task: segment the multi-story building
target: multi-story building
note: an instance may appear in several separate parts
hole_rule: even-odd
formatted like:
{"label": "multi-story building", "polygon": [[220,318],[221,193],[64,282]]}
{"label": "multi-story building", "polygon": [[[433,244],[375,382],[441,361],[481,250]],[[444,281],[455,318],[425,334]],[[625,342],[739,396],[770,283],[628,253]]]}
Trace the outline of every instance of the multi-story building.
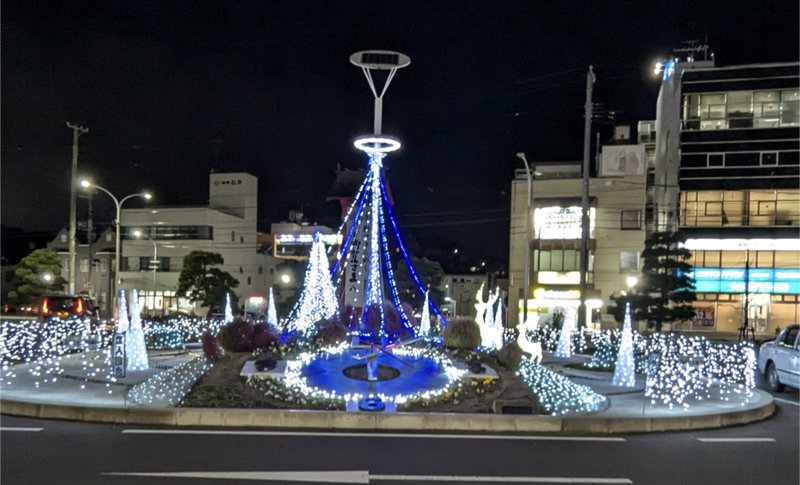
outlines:
{"label": "multi-story building", "polygon": [[[580,271],[582,164],[577,162],[533,163],[531,169],[533,173],[531,212],[532,241],[526,241],[526,205],[527,183],[525,170],[518,170],[512,188],[509,277],[508,326],[514,326],[523,319],[524,297],[528,299],[529,317],[538,316],[541,325],[547,323],[556,309],[578,308],[580,304]],[[629,136],[624,141],[620,135],[615,143],[603,147],[603,155],[598,164],[598,176],[590,178],[590,225],[586,295],[587,307],[591,309],[590,322],[598,326],[602,320],[609,327],[617,324],[602,309],[609,305],[611,296],[628,290],[627,280],[629,276],[637,276],[640,271],[640,258],[646,235],[645,219],[647,204],[647,162],[644,145],[629,145]],[[524,295],[525,245],[530,243],[530,293]]]}
{"label": "multi-story building", "polygon": [[686,247],[691,250],[698,296],[698,317],[685,327],[698,330],[737,331],[746,322],[758,332],[770,333],[800,320],[800,189],[800,64],[793,63],[714,67],[713,62],[674,62],[665,72],[658,103],[656,126],[656,201],[660,228],[670,230],[679,229],[688,236]]}
{"label": "multi-story building", "polygon": [[[152,207],[141,209],[123,209],[121,214],[122,248],[120,289],[138,289],[143,312],[165,313],[184,312],[199,312],[200,308],[177,296],[176,290],[184,256],[193,250],[204,250],[221,254],[225,263],[219,268],[231,274],[240,283],[235,291],[242,300],[252,296],[263,297],[279,277],[275,267],[280,261],[268,254],[258,253],[257,230],[257,178],[247,173],[219,173],[210,175],[208,206]],[[140,238],[134,235],[137,230],[141,233]]]}
{"label": "multi-story building", "polygon": [[454,316],[467,316],[472,318],[476,318],[476,310],[475,305],[478,292],[483,285],[483,292],[482,297],[485,301],[489,290],[494,291],[494,288],[486,288],[488,278],[485,273],[473,273],[469,274],[445,274],[439,287],[444,299],[440,310]]}
{"label": "multi-story building", "polygon": [[[108,227],[92,238],[91,245],[85,230],[78,234],[78,243],[76,247],[76,264],[75,287],[77,294],[87,296],[93,300],[98,308],[101,317],[109,317],[113,312],[113,283],[115,252],[115,232],[112,227]],[[61,261],[61,276],[69,280],[69,228],[63,228],[51,242],[47,244],[47,248],[57,252]]]}

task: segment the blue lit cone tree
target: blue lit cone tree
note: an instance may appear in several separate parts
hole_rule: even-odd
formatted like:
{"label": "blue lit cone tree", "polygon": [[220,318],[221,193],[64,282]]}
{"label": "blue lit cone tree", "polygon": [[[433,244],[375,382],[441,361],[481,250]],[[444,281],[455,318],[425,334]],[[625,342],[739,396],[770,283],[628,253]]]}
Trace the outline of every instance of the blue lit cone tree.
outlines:
{"label": "blue lit cone tree", "polygon": [[316,329],[315,324],[319,321],[332,318],[338,314],[338,302],[331,279],[329,266],[324,243],[321,238],[321,234],[318,230],[314,236],[314,240],[311,248],[302,291],[299,299],[288,319],[287,333],[292,334],[296,333],[306,336],[311,336]]}
{"label": "blue lit cone tree", "polygon": [[421,315],[419,329],[419,335],[424,337],[429,335],[431,328],[430,321],[429,298],[427,290],[425,294],[425,299]]}
{"label": "blue lit cone tree", "polygon": [[149,366],[148,358],[146,349],[144,333],[142,325],[137,291],[134,289],[131,294],[131,320],[126,342],[127,365],[126,367],[128,371],[140,371],[147,370]]}
{"label": "blue lit cone tree", "polygon": [[623,327],[621,335],[621,341],[617,358],[614,376],[612,382],[613,386],[626,387],[631,387],[635,386],[635,365],[633,343],[633,336],[631,320],[631,312],[630,303],[627,303]]}

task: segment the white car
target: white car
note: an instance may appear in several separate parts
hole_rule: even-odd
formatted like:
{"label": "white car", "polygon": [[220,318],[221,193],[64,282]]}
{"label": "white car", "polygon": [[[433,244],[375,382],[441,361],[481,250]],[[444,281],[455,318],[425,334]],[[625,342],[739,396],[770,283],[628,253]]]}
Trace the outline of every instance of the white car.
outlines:
{"label": "white car", "polygon": [[762,345],[759,352],[758,367],[766,378],[772,390],[776,392],[782,392],[786,385],[800,389],[800,352],[798,336],[800,332],[800,324],[793,324],[784,329],[775,341],[767,342]]}

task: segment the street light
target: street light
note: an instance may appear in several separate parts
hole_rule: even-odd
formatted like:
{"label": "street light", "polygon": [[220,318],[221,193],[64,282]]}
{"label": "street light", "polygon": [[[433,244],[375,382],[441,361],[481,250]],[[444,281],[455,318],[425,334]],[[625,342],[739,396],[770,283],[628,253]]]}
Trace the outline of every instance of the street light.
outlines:
{"label": "street light", "polygon": [[121,254],[120,243],[120,226],[121,208],[125,201],[134,197],[141,197],[147,200],[151,199],[152,195],[145,192],[128,195],[120,200],[115,197],[111,192],[104,188],[88,181],[84,179],[80,183],[81,187],[86,188],[94,187],[110,196],[113,200],[116,206],[116,218],[114,222],[116,232],[115,245],[115,282],[114,286],[116,307],[118,307],[118,294],[120,267],[120,258]]}
{"label": "street light", "polygon": [[638,278],[634,276],[631,276],[627,277],[627,283],[628,285],[631,289],[638,284]]}
{"label": "street light", "polygon": [[155,304],[156,298],[155,296],[157,288],[157,269],[159,264],[158,257],[157,245],[155,241],[151,238],[143,233],[139,230],[134,230],[132,234],[137,238],[141,238],[143,237],[149,240],[153,244],[154,252],[153,256],[153,260],[151,264],[153,268],[153,285],[152,316],[155,316]]}
{"label": "street light", "polygon": [[287,274],[283,274],[281,277],[281,281],[284,283],[288,284],[291,280],[290,276]]}
{"label": "street light", "polygon": [[41,279],[46,282],[50,282],[52,279],[52,274],[48,273],[44,273],[40,275]]}
{"label": "street light", "polygon": [[528,304],[530,281],[530,258],[531,230],[530,217],[531,201],[532,181],[530,168],[524,152],[517,152],[517,157],[521,159],[525,165],[527,182],[526,217],[526,230],[525,253],[525,264],[524,285],[525,289],[523,307],[523,322],[517,323],[524,323],[528,317]]}

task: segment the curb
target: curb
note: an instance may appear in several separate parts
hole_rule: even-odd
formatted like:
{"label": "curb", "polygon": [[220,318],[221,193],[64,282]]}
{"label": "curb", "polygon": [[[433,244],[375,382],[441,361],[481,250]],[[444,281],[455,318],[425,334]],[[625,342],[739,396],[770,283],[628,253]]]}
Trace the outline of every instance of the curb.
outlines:
{"label": "curb", "polygon": [[464,414],[388,413],[374,414],[333,411],[287,410],[264,410],[193,408],[150,409],[146,408],[108,408],[41,404],[1,399],[0,413],[14,416],[114,424],[177,426],[284,428],[297,429],[379,431],[430,431],[443,432],[464,431],[494,433],[498,432],[526,434],[540,433],[569,434],[589,433],[595,434],[641,433],[711,429],[750,423],[769,418],[775,411],[775,405],[769,394],[763,393],[771,398],[758,408],[732,412],[697,416],[616,418],[586,417],[563,418],[559,417],[480,414]]}

